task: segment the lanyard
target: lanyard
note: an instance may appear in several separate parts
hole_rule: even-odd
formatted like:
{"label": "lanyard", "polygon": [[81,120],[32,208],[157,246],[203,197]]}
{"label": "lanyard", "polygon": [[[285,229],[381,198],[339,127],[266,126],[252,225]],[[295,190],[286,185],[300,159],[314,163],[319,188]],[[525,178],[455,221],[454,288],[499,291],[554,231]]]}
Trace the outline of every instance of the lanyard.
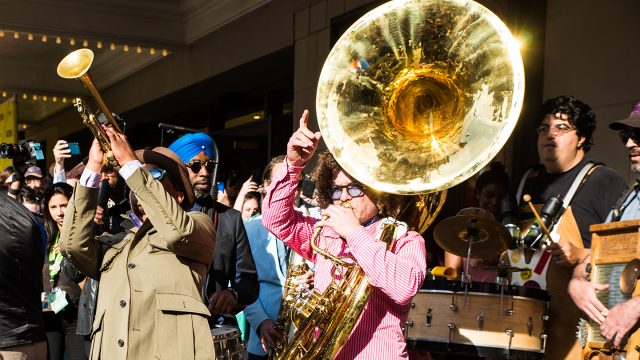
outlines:
{"label": "lanyard", "polygon": [[55,246],[59,244],[59,231],[55,240],[48,257],[49,263],[49,268],[50,282],[53,286],[56,277],[59,273],[61,268],[62,256],[60,252],[55,252]]}

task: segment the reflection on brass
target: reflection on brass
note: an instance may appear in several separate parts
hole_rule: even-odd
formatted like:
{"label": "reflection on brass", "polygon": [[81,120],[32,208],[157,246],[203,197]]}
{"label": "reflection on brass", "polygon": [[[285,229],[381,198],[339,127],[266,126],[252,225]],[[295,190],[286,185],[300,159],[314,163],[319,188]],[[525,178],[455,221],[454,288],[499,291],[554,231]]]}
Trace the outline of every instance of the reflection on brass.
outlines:
{"label": "reflection on brass", "polygon": [[518,46],[506,27],[496,16],[477,3],[467,0],[408,0],[389,2],[370,12],[360,19],[338,40],[324,64],[317,90],[316,107],[319,126],[328,149],[347,173],[361,182],[381,191],[397,194],[419,194],[447,189],[465,180],[489,163],[508,139],[518,119],[524,95],[524,72]]}
{"label": "reflection on brass", "polygon": [[[71,52],[60,61],[57,67],[57,72],[60,77],[67,79],[75,79],[82,83],[96,102],[107,120],[107,122],[116,132],[121,133],[123,132],[116,120],[104,101],[100,93],[94,83],[90,75],[89,70],[94,59],[94,54],[92,50],[84,48]],[[75,106],[83,120],[83,123],[90,129],[94,136],[99,142],[101,147],[105,154],[104,165],[117,169],[119,166],[114,156],[106,134],[102,126],[96,118],[96,115],[91,111],[86,103],[80,98],[75,98]]]}

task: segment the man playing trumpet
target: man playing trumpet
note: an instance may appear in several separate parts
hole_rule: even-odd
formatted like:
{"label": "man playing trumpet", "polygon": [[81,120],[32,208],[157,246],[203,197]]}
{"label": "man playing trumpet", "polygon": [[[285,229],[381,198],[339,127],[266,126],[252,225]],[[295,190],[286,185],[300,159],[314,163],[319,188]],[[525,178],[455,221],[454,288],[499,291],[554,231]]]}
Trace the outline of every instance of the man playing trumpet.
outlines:
{"label": "man playing trumpet", "polygon": [[343,170],[330,153],[321,153],[312,177],[319,192],[319,204],[323,209],[323,221],[307,217],[294,210],[293,205],[300,177],[305,165],[315,153],[322,134],[307,129],[308,114],[305,110],[300,121],[300,126],[287,143],[287,154],[282,167],[272,178],[272,187],[263,201],[263,222],[266,228],[305,258],[315,262],[315,272],[314,287],[322,293],[334,280],[339,280],[344,271],[343,267],[314,252],[311,245],[314,230],[323,227],[316,243],[332,255],[342,257],[349,256],[360,267],[373,290],[351,334],[335,359],[390,359],[407,358],[406,344],[401,327],[407,319],[411,300],[423,283],[426,270],[426,253],[424,240],[417,232],[407,230],[406,224],[398,226],[394,243],[389,250],[386,243],[380,240],[380,230],[386,216],[396,215],[403,197],[382,193],[361,184]]}
{"label": "man playing trumpet", "polygon": [[200,297],[206,273],[212,260],[215,246],[215,232],[211,219],[205,214],[188,211],[195,201],[194,192],[185,166],[177,155],[167,148],[133,151],[124,135],[106,127],[106,134],[115,159],[121,166],[119,172],[139,203],[144,208],[147,218],[138,230],[111,236],[94,237],[94,220],[98,199],[98,185],[105,155],[98,141],[94,140],[87,165],[68,205],[67,214],[60,237],[62,253],[83,273],[100,282],[96,313],[92,333],[91,359],[144,359],[154,357],[166,359],[214,359],[214,350],[207,320],[209,312]]}

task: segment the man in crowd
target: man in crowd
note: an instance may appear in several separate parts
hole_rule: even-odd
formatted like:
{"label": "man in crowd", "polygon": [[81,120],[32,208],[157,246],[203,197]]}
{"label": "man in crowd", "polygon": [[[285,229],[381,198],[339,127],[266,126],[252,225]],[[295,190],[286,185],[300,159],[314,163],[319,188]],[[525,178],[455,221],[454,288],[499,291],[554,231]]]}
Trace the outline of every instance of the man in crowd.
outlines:
{"label": "man in crowd", "polygon": [[[600,333],[615,345],[619,346],[623,338],[640,320],[640,297],[635,297],[615,306],[609,310],[596,298],[596,290],[607,290],[607,284],[594,284],[587,280],[586,267],[590,260],[588,256],[574,269],[573,276],[568,287],[568,291],[578,307],[592,319],[600,324]],[[632,170],[636,175],[640,174],[640,103],[637,103],[628,118],[614,122],[609,125],[610,129],[619,131],[620,137],[628,152]],[[616,205],[607,217],[606,222],[640,219],[640,185],[636,184],[632,189],[623,193]]]}
{"label": "man in crowd", "polygon": [[[569,204],[571,211],[565,211],[558,223],[558,229],[573,229],[569,232],[559,231],[550,247],[551,257],[542,249],[537,251],[528,264],[521,251],[510,252],[511,265],[518,267],[528,267],[534,271],[514,273],[514,283],[527,285],[535,281],[550,292],[551,298],[546,356],[553,359],[580,357],[580,348],[575,337],[575,327],[579,317],[577,309],[565,290],[571,275],[571,269],[588,255],[591,239],[589,225],[604,222],[608,211],[626,186],[624,179],[613,170],[605,166],[593,164],[585,157],[593,143],[592,135],[596,127],[595,115],[587,104],[571,96],[560,96],[546,101],[541,108],[542,120],[536,128],[538,153],[541,165],[528,171],[522,179],[517,196],[523,208],[529,208],[522,200],[523,194],[530,194],[532,204],[545,204],[551,197],[560,195],[562,200]],[[569,191],[575,183],[575,192]],[[569,213],[573,214],[574,221]]]}
{"label": "man in crowd", "polygon": [[103,168],[104,154],[98,142],[94,140],[86,167],[69,203],[61,235],[61,251],[81,272],[101,282],[92,337],[91,359],[143,359],[152,356],[169,359],[188,358],[214,359],[214,348],[207,321],[209,312],[200,299],[205,277],[212,260],[215,246],[215,231],[212,222],[206,215],[188,211],[194,204],[195,198],[186,167],[173,152],[165,148],[133,152],[125,136],[110,128],[105,128],[114,157],[121,166],[119,172],[145,212],[147,219],[136,232],[121,233],[118,238],[97,239],[94,235],[94,219],[98,198],[98,186]]}
{"label": "man in crowd", "polygon": [[30,211],[21,204],[0,192],[0,233],[4,235],[0,237],[0,293],[0,359],[9,360],[19,360],[24,359],[45,360],[47,356],[47,349],[45,332],[42,314],[41,294],[43,289],[42,282],[42,270],[44,259],[43,237],[44,233],[41,225]]}
{"label": "man in crowd", "polygon": [[212,175],[217,165],[214,160],[215,154],[215,148],[213,140],[206,133],[191,133],[180,137],[168,147],[177,154],[186,165],[191,183],[195,191],[196,200],[192,211],[199,211],[208,215],[213,221],[216,227],[217,243],[212,265],[209,271],[206,292],[206,298],[209,302],[209,309],[212,314],[212,325],[219,324],[235,324],[235,318],[222,315],[236,313],[247,305],[252,303],[257,299],[259,286],[256,270],[243,222],[239,212],[219,203],[211,196]]}
{"label": "man in crowd", "polygon": [[[336,359],[390,359],[407,358],[406,346],[401,326],[407,319],[411,300],[420,288],[426,274],[426,252],[424,239],[417,233],[400,224],[391,235],[393,240],[378,235],[387,219],[382,218],[394,215],[400,207],[401,197],[378,192],[359,183],[343,170],[329,153],[321,154],[312,177],[319,191],[319,203],[330,220],[321,220],[304,216],[293,208],[302,170],[314,154],[321,137],[319,132],[314,133],[307,128],[309,112],[305,110],[300,121],[300,127],[288,141],[286,158],[281,168],[271,179],[272,187],[263,201],[263,223],[268,230],[315,265],[314,287],[322,292],[328,287],[335,277],[339,280],[345,269],[342,265],[336,266],[328,259],[313,252],[310,243],[316,227],[323,227],[321,237],[326,250],[335,256],[349,255],[361,268],[373,289],[367,303],[344,346],[337,352]],[[387,242],[382,240],[396,241],[390,249]]]}

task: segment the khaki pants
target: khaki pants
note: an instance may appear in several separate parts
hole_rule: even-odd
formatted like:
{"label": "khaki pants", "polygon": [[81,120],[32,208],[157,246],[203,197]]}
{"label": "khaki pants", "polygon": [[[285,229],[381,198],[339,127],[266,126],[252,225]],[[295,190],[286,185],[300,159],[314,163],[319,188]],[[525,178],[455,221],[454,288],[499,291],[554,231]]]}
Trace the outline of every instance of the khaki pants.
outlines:
{"label": "khaki pants", "polygon": [[0,360],[46,360],[47,356],[47,346],[46,341],[43,341],[35,343],[13,346],[0,349]]}

